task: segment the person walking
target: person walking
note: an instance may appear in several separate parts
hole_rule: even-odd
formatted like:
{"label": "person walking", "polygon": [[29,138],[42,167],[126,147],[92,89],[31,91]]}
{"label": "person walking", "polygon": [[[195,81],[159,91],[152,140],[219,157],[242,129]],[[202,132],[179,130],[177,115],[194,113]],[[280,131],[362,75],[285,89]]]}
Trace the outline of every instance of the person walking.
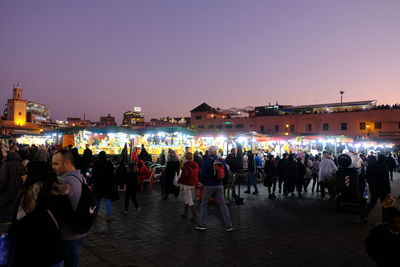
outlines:
{"label": "person walking", "polygon": [[[229,232],[233,231],[232,223],[229,212],[224,200],[224,183],[226,183],[229,175],[228,173],[229,171],[226,164],[223,160],[218,158],[217,154],[217,149],[214,145],[209,148],[210,156],[204,160],[201,168],[200,181],[204,186],[203,198],[201,202],[200,217],[199,223],[196,225],[195,229],[205,231],[207,228],[205,224],[208,212],[208,201],[212,195],[215,195],[219,207],[222,214],[225,227],[225,231]],[[214,166],[216,161],[220,161],[224,167],[224,177],[222,181],[215,172],[215,168]]]}
{"label": "person walking", "polygon": [[[382,154],[378,154],[378,158],[376,162],[372,168],[370,174],[367,178],[368,183],[371,197],[370,200],[365,209],[362,220],[366,221],[369,213],[374,207],[376,204],[378,199],[383,202],[387,195],[391,193],[390,183],[389,176],[389,171],[385,163],[385,156]],[[384,208],[382,206],[382,222],[386,221]]]}
{"label": "person walking", "polygon": [[106,210],[106,221],[112,221],[112,210],[111,201],[116,199],[117,192],[116,185],[115,181],[114,168],[113,164],[107,159],[107,155],[105,151],[100,151],[98,161],[94,163],[92,176],[93,190],[97,200],[97,210],[101,209],[100,208],[100,204],[102,199],[104,199]]}
{"label": "person walking", "polygon": [[[277,162],[278,182],[279,195],[282,191],[282,184],[284,183],[285,177],[285,166],[288,159],[288,154],[286,153],[284,153],[282,158]],[[285,194],[285,191],[284,192]]]}
{"label": "person walking", "polygon": [[275,193],[277,180],[278,173],[277,172],[277,164],[275,160],[273,155],[269,154],[266,161],[265,160],[264,171],[265,175],[264,180],[264,184],[268,189],[268,198],[271,199],[276,199]]}
{"label": "person walking", "polygon": [[319,168],[320,162],[320,157],[319,155],[315,155],[314,162],[313,161],[312,176],[312,181],[313,179],[312,188],[312,193],[314,193],[314,191],[319,192],[318,179]]}
{"label": "person walking", "polygon": [[306,169],[302,161],[302,159],[300,156],[297,160],[298,176],[296,180],[296,186],[299,199],[300,198],[302,198],[302,194],[301,196],[303,185],[304,187],[305,179]]}
{"label": "person walking", "polygon": [[319,166],[319,181],[321,197],[322,199],[326,199],[325,195],[326,194],[325,189],[329,189],[328,190],[329,197],[328,198],[333,196],[333,185],[330,184],[332,179],[331,179],[336,171],[337,171],[337,167],[331,157],[330,153],[324,150],[323,154],[323,158],[320,163]]}
{"label": "person walking", "polygon": [[189,209],[191,210],[192,214],[192,220],[196,222],[197,220],[197,211],[194,205],[193,200],[193,190],[195,186],[199,183],[198,178],[199,180],[200,169],[197,163],[193,159],[193,154],[190,152],[185,152],[185,162],[183,166],[181,175],[178,181],[179,184],[183,185],[184,197],[184,209],[181,215],[184,219],[187,217]]}
{"label": "person walking", "polygon": [[304,158],[304,162],[303,163],[305,168],[304,183],[303,182],[304,188],[304,192],[307,193],[308,191],[308,187],[311,181],[313,172],[313,163],[309,154],[306,153]]}
{"label": "person walking", "polygon": [[259,191],[257,186],[257,182],[255,177],[256,171],[256,165],[254,155],[251,150],[247,151],[247,159],[248,173],[248,177],[247,190],[243,192],[249,194],[251,193],[251,186],[254,186],[255,191],[251,194],[258,195],[259,193]]}
{"label": "person walking", "polygon": [[393,157],[391,153],[389,153],[385,160],[385,164],[387,167],[389,171],[390,176],[390,180],[393,181],[393,172],[395,171],[396,167],[396,161],[394,157]]}
{"label": "person walking", "polygon": [[285,170],[284,177],[285,177],[284,184],[284,195],[287,196],[292,195],[289,197],[295,197],[294,193],[299,173],[296,161],[294,159],[294,155],[290,154],[287,159],[284,170]]}
{"label": "person walking", "polygon": [[129,203],[130,201],[131,200],[136,209],[137,213],[139,216],[141,212],[141,208],[137,200],[137,196],[136,192],[138,191],[138,169],[137,164],[134,162],[129,164],[128,172],[126,178],[125,183],[126,181],[125,201],[124,210],[120,213],[124,214],[128,214]]}
{"label": "person walking", "polygon": [[168,159],[165,171],[165,194],[163,198],[164,200],[168,200],[168,195],[170,194],[174,194],[176,198],[178,197],[180,189],[173,184],[174,182],[175,176],[179,175],[180,171],[180,164],[178,158],[176,157],[176,153],[174,150],[170,150]]}

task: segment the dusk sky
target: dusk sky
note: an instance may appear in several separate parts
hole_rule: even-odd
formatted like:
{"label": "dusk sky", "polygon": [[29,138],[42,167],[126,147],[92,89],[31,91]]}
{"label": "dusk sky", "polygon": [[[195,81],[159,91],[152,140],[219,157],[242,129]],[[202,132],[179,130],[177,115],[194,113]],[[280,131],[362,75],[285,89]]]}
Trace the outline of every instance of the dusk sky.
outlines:
{"label": "dusk sky", "polygon": [[345,90],[344,101],[377,99],[379,104],[392,104],[400,102],[400,0],[372,0],[314,1],[296,0],[256,1],[212,0],[208,1],[172,0],[149,1],[107,0],[78,1],[34,0],[1,0],[0,5],[0,101],[1,112],[7,99],[12,97],[12,84],[19,82],[24,89],[24,99],[49,105],[53,119],[64,120],[68,117],[85,117],[98,121],[100,116],[111,114],[121,123],[122,113],[137,105],[144,109],[146,121],[163,116],[189,116],[191,109],[204,102],[216,107],[224,108],[266,105],[268,102],[297,105],[333,102],[340,102],[339,90]]}

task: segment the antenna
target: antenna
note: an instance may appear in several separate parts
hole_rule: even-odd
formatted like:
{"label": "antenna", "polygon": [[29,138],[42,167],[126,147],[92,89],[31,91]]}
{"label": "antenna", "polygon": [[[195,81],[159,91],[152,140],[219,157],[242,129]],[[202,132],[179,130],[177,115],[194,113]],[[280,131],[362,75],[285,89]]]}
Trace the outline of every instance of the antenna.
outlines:
{"label": "antenna", "polygon": [[340,91],[341,99],[341,103],[343,103],[343,100],[342,102],[343,98],[343,95],[345,91]]}

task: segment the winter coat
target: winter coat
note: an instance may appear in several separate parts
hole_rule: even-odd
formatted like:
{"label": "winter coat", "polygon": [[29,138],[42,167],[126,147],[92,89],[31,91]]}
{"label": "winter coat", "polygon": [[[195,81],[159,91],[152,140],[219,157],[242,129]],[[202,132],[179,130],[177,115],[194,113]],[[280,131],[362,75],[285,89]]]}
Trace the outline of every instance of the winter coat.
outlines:
{"label": "winter coat", "polygon": [[385,161],[385,165],[388,167],[389,171],[394,171],[392,170],[396,169],[396,160],[391,156],[390,156],[386,158]]}
{"label": "winter coat", "polygon": [[298,176],[299,176],[299,172],[296,161],[288,159],[285,165],[285,171],[284,175],[285,179],[284,182],[288,190],[288,192],[293,192],[295,188]]}
{"label": "winter coat", "polygon": [[1,166],[0,173],[0,212],[8,218],[6,219],[12,220],[16,212],[17,206],[17,195],[22,186],[22,177],[24,174],[24,169],[21,158],[19,154],[15,152],[9,152],[4,162]]}
{"label": "winter coat", "polygon": [[165,171],[165,184],[166,192],[169,193],[178,194],[180,189],[173,185],[175,175],[179,175],[180,169],[180,164],[179,160],[175,157],[174,158],[170,158],[167,162],[166,168]]}
{"label": "winter coat", "polygon": [[[50,193],[43,194],[42,183],[39,182],[27,188],[23,191],[18,214],[19,219],[14,222],[10,229],[10,237],[16,242],[15,253],[13,259],[13,266],[49,266],[61,262],[64,258],[64,253],[62,239],[59,228],[64,223],[68,222],[73,215],[71,206],[68,199],[69,185],[58,183],[53,183]],[[49,215],[48,209],[52,213]],[[54,220],[51,216],[54,216]]]}
{"label": "winter coat", "polygon": [[256,171],[256,164],[255,159],[253,155],[249,155],[251,156],[248,156],[248,172],[253,173],[257,172]]}
{"label": "winter coat", "polygon": [[371,193],[372,194],[383,195],[390,194],[391,191],[390,188],[389,171],[383,161],[377,161],[372,168],[369,177],[367,178]]}
{"label": "winter coat", "polygon": [[264,185],[268,187],[271,187],[273,182],[276,181],[277,175],[277,165],[275,159],[269,160],[269,159],[265,161],[264,171],[265,175],[264,180]]}
{"label": "winter coat", "polygon": [[194,186],[198,184],[199,182],[200,169],[197,163],[191,160],[190,161],[186,161],[183,166],[181,175],[178,181],[179,184],[190,186]]}
{"label": "winter coat", "polygon": [[127,183],[127,179],[128,171],[126,166],[124,165],[126,164],[119,164],[116,169],[116,181],[117,185],[122,186]]}
{"label": "winter coat", "polygon": [[138,189],[138,173],[133,171],[129,171],[131,172],[127,173],[126,182],[127,189],[135,191]]}
{"label": "winter coat", "polygon": [[229,165],[231,172],[237,173],[239,170],[239,166],[237,156],[231,153],[226,157],[225,162]]}
{"label": "winter coat", "polygon": [[93,170],[92,178],[93,186],[93,191],[97,199],[102,199],[100,198],[109,199],[113,199],[116,194],[116,186],[114,174],[114,167],[112,163],[108,160],[100,160],[94,163]]}
{"label": "winter coat", "polygon": [[286,163],[288,159],[287,158],[283,158],[279,160],[277,164],[277,170],[279,177],[283,178],[285,175],[285,169]]}

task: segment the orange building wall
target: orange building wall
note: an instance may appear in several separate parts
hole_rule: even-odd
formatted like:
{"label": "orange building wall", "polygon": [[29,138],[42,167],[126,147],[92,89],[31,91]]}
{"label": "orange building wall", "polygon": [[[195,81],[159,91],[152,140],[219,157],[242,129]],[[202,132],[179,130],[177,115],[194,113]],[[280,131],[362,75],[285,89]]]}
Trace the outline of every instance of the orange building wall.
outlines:
{"label": "orange building wall", "polygon": [[[294,136],[301,135],[345,135],[353,138],[379,140],[387,140],[400,143],[400,109],[395,109],[391,110],[374,110],[355,112],[332,113],[318,114],[296,115],[269,116],[250,118],[226,119],[219,118],[217,119],[212,119],[209,113],[192,113],[191,117],[193,126],[201,132],[229,132],[234,133],[254,131],[261,132],[263,125],[265,134],[274,135],[283,135],[287,133]],[[224,125],[223,130],[216,130],[208,129],[208,125]],[[360,122],[364,122],[370,126],[364,130],[360,130]],[[232,129],[225,129],[225,122],[232,122]],[[375,122],[380,122],[382,125],[382,129],[375,129]],[[347,123],[347,130],[341,130],[341,123]],[[329,124],[329,130],[325,131],[323,127],[324,122]],[[312,125],[311,131],[307,131],[306,127],[307,123]],[[279,125],[279,132],[275,132],[275,125]],[[242,124],[243,128],[236,128],[236,124]],[[295,128],[294,132],[290,130],[293,124]],[[202,116],[202,119],[196,119],[196,116]],[[200,125],[204,126],[204,129],[198,129]]]}

